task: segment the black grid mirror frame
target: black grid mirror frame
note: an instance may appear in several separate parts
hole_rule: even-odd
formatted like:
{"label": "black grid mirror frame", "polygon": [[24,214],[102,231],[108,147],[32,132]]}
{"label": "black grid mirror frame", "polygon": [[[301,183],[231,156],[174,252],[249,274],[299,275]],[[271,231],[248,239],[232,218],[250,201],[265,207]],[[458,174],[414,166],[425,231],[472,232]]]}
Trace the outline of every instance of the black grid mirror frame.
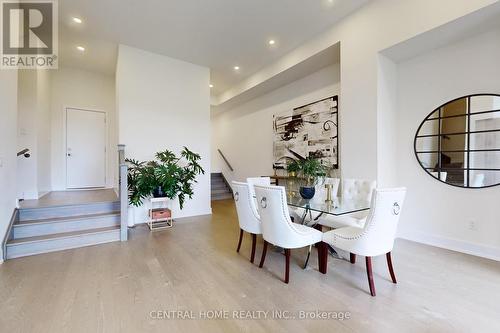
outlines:
{"label": "black grid mirror frame", "polygon": [[[492,114],[496,113],[500,115],[500,107],[496,106],[485,110],[475,111],[471,111],[471,100],[475,97],[498,97],[500,101],[500,94],[494,94],[486,93],[484,94],[474,94],[460,97],[443,104],[431,112],[422,122],[418,128],[414,140],[414,152],[417,160],[421,167],[432,177],[443,183],[460,188],[471,188],[475,189],[482,188],[486,188],[500,185],[500,181],[492,184],[484,184],[481,186],[471,186],[471,172],[498,172],[500,176],[500,165],[495,165],[495,167],[486,167],[480,168],[471,166],[470,153],[491,153],[496,152],[500,154],[500,145],[494,148],[480,149],[471,148],[471,134],[496,133],[500,133],[500,126],[490,129],[471,131],[471,117],[478,115]],[[442,132],[443,119],[457,118],[460,117],[465,117],[465,131],[448,133]],[[446,168],[443,164],[443,157],[445,153],[462,153],[466,155],[461,168]],[[465,144],[463,149],[445,150],[442,143],[444,138],[445,139],[455,135],[463,135],[465,138]],[[443,110],[446,106],[465,99],[466,109],[464,113],[449,115],[443,115]],[[464,175],[463,185],[459,185],[442,179],[442,174],[452,170],[457,171],[462,171]],[[437,139],[437,149],[418,150],[418,140],[424,138]],[[419,155],[425,154],[437,154],[437,166],[425,165]],[[422,128],[431,121],[438,121],[437,125],[438,133],[426,134],[421,134]]]}

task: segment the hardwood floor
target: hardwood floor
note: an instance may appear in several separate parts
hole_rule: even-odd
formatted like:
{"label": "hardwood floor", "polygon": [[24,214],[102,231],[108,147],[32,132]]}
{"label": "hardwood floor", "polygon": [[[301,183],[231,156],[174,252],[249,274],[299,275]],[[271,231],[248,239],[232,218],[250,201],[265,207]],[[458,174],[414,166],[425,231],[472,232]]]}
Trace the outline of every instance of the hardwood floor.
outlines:
{"label": "hardwood floor", "polygon": [[[307,271],[300,268],[308,249],[292,250],[289,285],[282,282],[285,257],[270,246],[263,270],[249,262],[252,237],[245,233],[240,252],[236,254],[239,232],[233,203],[229,200],[213,202],[213,216],[191,218],[179,222],[171,229],[151,234],[144,225],[130,231],[130,241],[82,248],[6,261],[0,268],[0,332],[237,332],[479,332],[500,332],[500,263],[401,240],[397,240],[392,259],[398,284],[392,284],[384,256],[373,258],[374,277],[377,289],[377,297],[369,296],[364,259],[354,264],[329,257],[329,269],[326,275],[319,273],[315,249]],[[200,311],[228,310],[230,318],[236,310],[282,310],[296,316],[300,310],[350,311],[350,320],[336,320],[265,319],[257,320],[231,319],[208,320],[151,319],[151,311],[191,310],[196,318]],[[259,236],[255,257],[260,258],[263,241]]]}

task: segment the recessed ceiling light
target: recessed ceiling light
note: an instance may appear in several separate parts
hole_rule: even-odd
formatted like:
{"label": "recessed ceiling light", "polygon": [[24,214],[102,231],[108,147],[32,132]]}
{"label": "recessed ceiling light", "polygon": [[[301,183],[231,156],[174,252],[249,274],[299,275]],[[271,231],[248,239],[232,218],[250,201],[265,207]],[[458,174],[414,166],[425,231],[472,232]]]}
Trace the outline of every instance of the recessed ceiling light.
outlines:
{"label": "recessed ceiling light", "polygon": [[276,43],[275,40],[272,39],[268,41],[269,46],[270,45],[274,45]]}
{"label": "recessed ceiling light", "polygon": [[72,18],[75,23],[81,24],[82,23],[82,19],[75,17]]}
{"label": "recessed ceiling light", "polygon": [[212,88],[215,86],[212,84],[210,84],[209,87]]}
{"label": "recessed ceiling light", "polygon": [[82,52],[86,51],[84,50],[86,49],[82,46],[78,46],[76,47],[77,49],[78,50]]}
{"label": "recessed ceiling light", "polygon": [[238,66],[234,66],[234,70],[236,70],[236,71],[240,69],[240,67]]}

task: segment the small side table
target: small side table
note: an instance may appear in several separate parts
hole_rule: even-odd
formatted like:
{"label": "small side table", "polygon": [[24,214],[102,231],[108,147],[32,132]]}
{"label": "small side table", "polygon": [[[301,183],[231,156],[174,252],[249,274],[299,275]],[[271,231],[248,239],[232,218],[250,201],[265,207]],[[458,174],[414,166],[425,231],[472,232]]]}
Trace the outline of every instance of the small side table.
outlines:
{"label": "small side table", "polygon": [[149,219],[147,223],[151,231],[166,229],[172,227],[174,221],[172,217],[172,212],[167,206],[169,199],[167,198],[150,198],[150,207],[148,215]]}

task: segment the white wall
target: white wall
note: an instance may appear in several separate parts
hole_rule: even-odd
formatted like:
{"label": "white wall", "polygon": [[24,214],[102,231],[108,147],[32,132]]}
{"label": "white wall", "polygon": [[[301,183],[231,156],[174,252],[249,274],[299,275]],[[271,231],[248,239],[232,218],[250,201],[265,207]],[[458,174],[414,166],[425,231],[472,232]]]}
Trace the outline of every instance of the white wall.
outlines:
{"label": "white wall", "polygon": [[17,122],[18,126],[17,151],[26,148],[30,149],[31,158],[19,157],[18,162],[17,194],[18,198],[27,199],[38,199],[37,170],[37,72],[34,70],[20,70],[18,77],[18,117]]}
{"label": "white wall", "polygon": [[[500,31],[493,31],[441,48],[398,65],[398,91],[397,144],[398,182],[408,187],[408,195],[399,230],[401,237],[500,260],[500,226],[497,207],[500,196],[500,187],[481,189],[461,189],[441,183],[431,177],[419,166],[414,153],[413,142],[418,126],[435,108],[455,98],[474,93],[493,93],[500,94],[500,67],[497,62],[500,57]],[[469,230],[470,222],[474,222],[476,230]]]}
{"label": "white wall", "polygon": [[[2,241],[6,231],[13,212],[17,203],[16,192],[16,171],[17,159],[16,155],[17,149],[17,105],[18,75],[17,71],[11,70],[0,70],[0,168],[0,238]],[[3,257],[3,250],[0,246],[0,262]]]}
{"label": "white wall", "polygon": [[[241,181],[252,176],[273,175],[273,114],[282,112],[325,98],[340,94],[340,69],[339,64],[335,64],[269,93],[212,117],[212,172],[223,172],[228,181],[237,180]],[[216,149],[221,150],[234,168],[234,172],[229,171]],[[339,118],[343,114],[342,103],[340,99]],[[342,166],[342,155],[339,160]],[[340,127],[340,134],[344,129]]]}
{"label": "white wall", "polygon": [[51,177],[51,95],[51,70],[37,70],[37,98],[38,104],[36,122],[37,120],[37,188],[39,197],[52,190]]}
{"label": "white wall", "polygon": [[103,111],[106,113],[108,135],[106,187],[115,187],[115,174],[117,170],[117,141],[115,95],[115,77],[93,72],[65,67],[52,72],[51,117],[51,149],[52,183],[53,190],[66,190],[66,172],[65,161],[66,155],[65,138],[65,107]]}
{"label": "white wall", "polygon": [[38,199],[40,195],[46,193],[51,190],[50,143],[50,95],[51,87],[49,70],[20,70],[18,84],[18,136],[17,149],[20,150],[26,148],[30,149],[30,158],[18,158],[18,187],[17,185],[18,198],[27,199]]}
{"label": "white wall", "polygon": [[297,48],[279,60],[264,68],[224,93],[218,98],[218,102],[225,102],[305,60],[339,42],[341,43],[341,68],[342,88],[340,96],[340,104],[342,115],[341,126],[344,130],[341,135],[340,148],[342,155],[342,173],[344,177],[374,179],[378,176],[377,142],[379,138],[377,133],[378,109],[377,91],[378,77],[378,53],[384,49],[471,13],[498,1],[494,0],[421,0],[417,1],[401,0],[379,0],[370,2],[323,33]]}
{"label": "white wall", "polygon": [[[155,152],[166,149],[179,153],[184,145],[202,156],[201,164],[206,173],[198,178],[198,182],[195,186],[193,199],[186,202],[184,209],[181,212],[176,203],[173,211],[174,217],[184,217],[211,213],[210,202],[210,112],[209,71],[210,69],[126,46],[120,44],[116,76],[119,128],[119,142],[125,146],[126,157],[141,160],[153,159]],[[129,214],[138,224],[146,220],[145,206]]]}

